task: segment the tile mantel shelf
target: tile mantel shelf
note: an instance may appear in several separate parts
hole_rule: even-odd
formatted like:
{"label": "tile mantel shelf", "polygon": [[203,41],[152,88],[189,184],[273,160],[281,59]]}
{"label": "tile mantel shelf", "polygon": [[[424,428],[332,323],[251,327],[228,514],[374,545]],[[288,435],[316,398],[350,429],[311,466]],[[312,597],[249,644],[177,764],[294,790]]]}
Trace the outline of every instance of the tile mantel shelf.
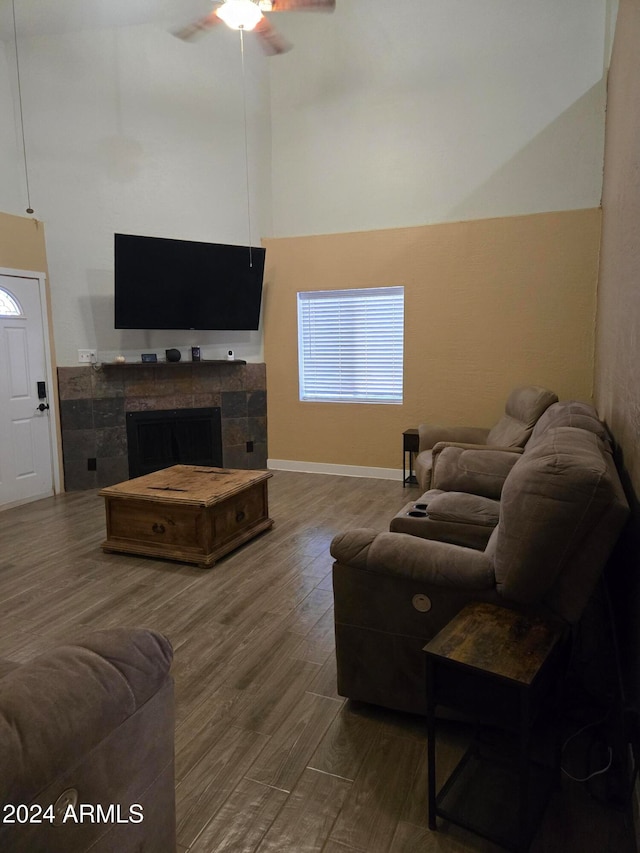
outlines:
{"label": "tile mantel shelf", "polygon": [[234,359],[235,360],[225,359],[205,359],[198,361],[192,361],[188,360],[175,362],[170,362],[165,360],[154,362],[144,362],[140,361],[132,362],[100,362],[98,367],[107,368],[115,367],[119,368],[136,367],[142,366],[149,367],[168,366],[172,367],[210,365],[247,365],[246,360]]}

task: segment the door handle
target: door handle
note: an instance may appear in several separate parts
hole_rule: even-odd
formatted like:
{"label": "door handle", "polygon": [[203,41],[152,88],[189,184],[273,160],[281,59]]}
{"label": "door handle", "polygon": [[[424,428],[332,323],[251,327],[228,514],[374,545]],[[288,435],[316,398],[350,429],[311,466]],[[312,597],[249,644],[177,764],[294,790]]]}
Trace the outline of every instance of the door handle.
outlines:
{"label": "door handle", "polygon": [[41,403],[40,403],[37,408],[38,411],[42,412],[49,409],[50,408],[49,404]]}

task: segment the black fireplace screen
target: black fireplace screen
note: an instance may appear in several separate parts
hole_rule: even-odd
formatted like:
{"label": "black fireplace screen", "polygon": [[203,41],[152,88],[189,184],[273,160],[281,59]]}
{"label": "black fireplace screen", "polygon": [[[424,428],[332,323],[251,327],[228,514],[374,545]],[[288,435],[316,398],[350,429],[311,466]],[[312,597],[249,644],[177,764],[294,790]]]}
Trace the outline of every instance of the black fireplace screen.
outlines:
{"label": "black fireplace screen", "polygon": [[185,464],[222,467],[221,411],[219,407],[208,408],[131,412],[126,414],[129,472],[130,479],[177,464]]}

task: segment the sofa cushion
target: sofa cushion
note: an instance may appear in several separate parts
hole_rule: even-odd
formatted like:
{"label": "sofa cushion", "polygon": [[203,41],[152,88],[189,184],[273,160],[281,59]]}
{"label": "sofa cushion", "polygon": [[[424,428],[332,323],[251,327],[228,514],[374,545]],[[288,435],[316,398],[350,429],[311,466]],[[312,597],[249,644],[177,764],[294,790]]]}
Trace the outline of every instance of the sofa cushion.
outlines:
{"label": "sofa cushion", "polygon": [[487,441],[488,446],[517,447],[524,447],[531,434],[532,428],[523,426],[521,422],[505,414],[490,432]]}
{"label": "sofa cushion", "polygon": [[520,457],[520,454],[507,450],[493,450],[488,448],[470,449],[460,446],[451,445],[445,447],[438,452],[432,483],[434,487],[443,491],[465,492],[499,500],[505,479]]}
{"label": "sofa cushion", "polygon": [[549,407],[541,416],[533,429],[530,442],[537,442],[547,430],[551,428],[564,426],[580,428],[594,433],[603,441],[606,447],[610,448],[610,438],[606,427],[598,417],[596,410],[592,405],[581,401],[571,400],[557,402]]}
{"label": "sofa cushion", "polygon": [[477,495],[460,492],[444,492],[434,496],[428,503],[428,515],[432,520],[444,522],[473,524],[493,528],[499,521],[499,501]]}
{"label": "sofa cushion", "polygon": [[[611,536],[617,537],[620,527],[615,515],[610,523],[601,523],[619,500],[616,490],[614,476],[607,462],[610,457],[595,433],[571,427],[550,428],[533,448],[528,448],[505,482],[502,493],[500,521],[485,553],[493,559],[498,589],[502,596],[522,604],[533,604],[543,601],[561,575],[573,570],[584,575],[583,583],[576,576],[571,594],[574,600],[561,603],[567,619],[584,604],[582,591],[592,589],[590,571],[591,563],[600,567],[601,552],[609,548]],[[620,504],[621,518],[626,516]]]}
{"label": "sofa cushion", "polygon": [[509,447],[521,447],[525,445],[537,420],[547,408],[558,400],[557,394],[539,386],[527,386],[514,389],[508,397],[505,407],[505,414],[500,420],[490,431],[487,438],[487,445]]}
{"label": "sofa cushion", "polygon": [[[463,493],[446,493],[436,489],[430,489],[418,499],[407,504],[392,518],[389,528],[391,532],[405,533],[426,539],[440,541],[484,551],[490,534],[498,519],[497,503],[488,499]],[[492,511],[488,511],[488,505],[492,506]],[[443,501],[438,503],[442,496]]]}
{"label": "sofa cushion", "polygon": [[0,659],[0,681],[6,675],[13,670],[19,667],[21,664],[5,659]]}

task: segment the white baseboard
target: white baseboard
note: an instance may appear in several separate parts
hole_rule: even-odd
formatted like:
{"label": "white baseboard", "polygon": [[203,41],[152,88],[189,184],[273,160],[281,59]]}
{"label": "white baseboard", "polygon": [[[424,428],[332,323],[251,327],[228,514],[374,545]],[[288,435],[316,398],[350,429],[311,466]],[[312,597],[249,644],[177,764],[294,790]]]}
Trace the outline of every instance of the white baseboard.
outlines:
{"label": "white baseboard", "polygon": [[318,473],[345,476],[393,480],[402,483],[402,473],[401,469],[395,469],[327,463],[274,459],[267,459],[267,467],[272,470],[279,470],[309,473]]}

